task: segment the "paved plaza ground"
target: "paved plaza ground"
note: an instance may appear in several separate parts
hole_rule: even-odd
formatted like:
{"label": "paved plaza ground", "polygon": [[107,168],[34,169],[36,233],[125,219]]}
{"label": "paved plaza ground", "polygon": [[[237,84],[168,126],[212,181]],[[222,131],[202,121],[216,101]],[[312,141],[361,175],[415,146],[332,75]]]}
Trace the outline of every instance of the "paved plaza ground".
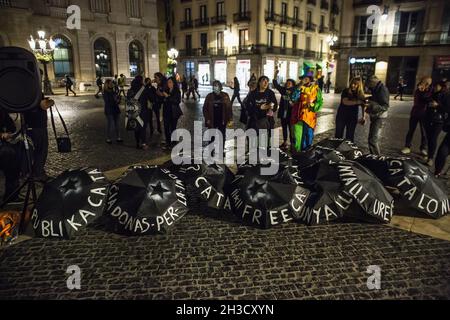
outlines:
{"label": "paved plaza ground", "polygon": [[[88,230],[72,241],[34,239],[0,250],[0,298],[5,299],[271,299],[450,299],[450,241],[406,231],[390,226],[373,225],[354,221],[346,221],[324,226],[309,227],[291,222],[269,230],[260,230],[241,225],[235,221],[220,221],[193,214],[185,217],[166,235],[127,238],[97,230]],[[50,137],[50,152],[46,171],[52,176],[68,168],[94,166],[108,172],[111,177],[117,176],[117,168],[143,162],[161,163],[169,159],[170,154],[162,151],[159,145],[161,137],[156,133],[152,138],[150,150],[142,151],[135,148],[134,137],[124,131],[125,145],[106,145],[105,140],[105,123],[102,102],[88,94],[76,98],[56,96],[57,104],[68,124],[73,143],[73,152],[69,154],[57,154],[54,139]],[[382,149],[386,155],[397,155],[404,142],[412,100],[408,96],[405,102],[393,101],[389,118],[383,130]],[[339,102],[339,95],[325,95],[325,107],[319,119],[317,140],[333,135],[335,111]],[[191,101],[183,105],[184,116],[179,126],[192,130],[194,120],[202,120],[202,100],[197,104]],[[78,265],[82,271],[81,290],[69,291],[66,286],[67,266]],[[367,268],[374,264],[381,268],[381,290],[369,290],[366,284],[368,276]],[[368,126],[357,128],[357,144],[367,151]],[[234,107],[235,123],[238,124],[239,106]],[[417,132],[414,142],[417,152],[419,136]],[[203,97],[208,91],[201,90]]]}

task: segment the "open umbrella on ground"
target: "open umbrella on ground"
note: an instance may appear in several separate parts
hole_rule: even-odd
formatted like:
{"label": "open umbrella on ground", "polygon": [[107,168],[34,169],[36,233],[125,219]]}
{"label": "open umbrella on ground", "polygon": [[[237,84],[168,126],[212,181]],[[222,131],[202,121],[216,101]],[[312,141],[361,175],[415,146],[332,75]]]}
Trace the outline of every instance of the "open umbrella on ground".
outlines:
{"label": "open umbrella on ground", "polygon": [[261,165],[245,165],[240,167],[234,181],[231,196],[231,203],[234,212],[243,222],[263,228],[269,228],[279,224],[291,221],[295,212],[301,211],[309,195],[309,191],[301,185],[299,178],[295,176],[297,169],[287,166],[281,166],[276,174],[272,175],[261,175]]}
{"label": "open umbrella on ground", "polygon": [[358,159],[359,162],[375,174],[383,183],[388,188],[399,191],[401,203],[406,205],[410,208],[436,219],[442,217],[450,212],[450,202],[444,185],[437,179],[433,175],[426,166],[423,165],[416,160],[409,158],[395,158],[372,155],[366,155]]}
{"label": "open umbrella on ground", "polygon": [[186,199],[185,186],[183,182],[174,174],[170,170],[156,166],[131,166],[120,179],[111,185],[107,202],[107,213],[113,231],[127,235],[146,235],[160,233],[164,233],[188,212]]}
{"label": "open umbrella on ground", "polygon": [[207,164],[206,163],[189,165],[173,166],[175,174],[179,175],[187,187],[189,209],[196,208],[199,213],[210,213],[214,214],[221,213],[225,210],[231,213],[231,207],[229,199],[231,184],[234,179],[234,174],[226,165],[220,164]]}
{"label": "open umbrella on ground", "polygon": [[316,144],[315,147],[321,147],[326,148],[340,152],[347,160],[354,160],[358,158],[364,154],[355,144],[350,141],[336,138],[328,138],[330,139],[325,139]]}
{"label": "open umbrella on ground", "polygon": [[299,168],[304,169],[308,168],[314,165],[319,161],[323,161],[330,162],[328,161],[338,162],[346,159],[340,152],[329,148],[316,146],[309,149],[305,151],[293,154],[293,158],[296,160],[296,164]]}
{"label": "open umbrella on ground", "polygon": [[42,192],[37,201],[31,216],[31,222],[37,236],[47,238],[71,238],[78,232],[87,226],[92,224],[103,215],[109,183],[101,171],[94,168],[83,168],[85,169],[68,170],[45,185]]}
{"label": "open umbrella on ground", "polygon": [[371,172],[359,163],[352,161],[342,161],[333,165],[338,171],[341,182],[346,193],[350,195],[363,210],[363,214],[357,217],[363,219],[370,221],[376,220],[385,223],[390,223],[393,214],[394,204],[394,199],[385,188],[380,180]]}
{"label": "open umbrella on ground", "polygon": [[320,161],[308,168],[306,176],[308,180],[304,181],[311,193],[305,204],[303,210],[299,211],[294,214],[296,220],[306,223],[308,225],[317,225],[331,222],[343,217],[348,210],[360,211],[358,207],[354,205],[354,200],[351,196],[344,192],[338,170],[332,165],[325,161]]}

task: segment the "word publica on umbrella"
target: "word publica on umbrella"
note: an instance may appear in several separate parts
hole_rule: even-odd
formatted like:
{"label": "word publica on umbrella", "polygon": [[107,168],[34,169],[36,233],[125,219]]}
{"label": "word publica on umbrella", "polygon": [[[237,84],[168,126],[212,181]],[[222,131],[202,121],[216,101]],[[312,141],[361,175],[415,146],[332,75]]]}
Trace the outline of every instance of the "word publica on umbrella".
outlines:
{"label": "word publica on umbrella", "polygon": [[372,213],[376,216],[380,216],[384,221],[389,222],[393,214],[393,205],[391,204],[384,203],[377,199],[371,196],[369,192],[359,183],[358,178],[352,167],[347,165],[338,165],[339,174],[342,182],[343,182],[347,189],[347,191],[362,207],[366,201],[369,202],[372,197],[374,201],[371,209]]}
{"label": "word publica on umbrella", "polygon": [[[102,208],[107,191],[107,187],[101,187],[99,188],[94,185],[87,199],[87,202],[89,206],[79,210],[68,219],[66,219],[66,223],[63,221],[56,222],[52,220],[40,220],[38,216],[38,212],[36,208],[33,211],[31,219],[34,230],[41,226],[41,235],[44,237],[64,237],[64,224],[68,226],[75,231],[77,231],[88,224],[88,220],[92,220],[97,215],[95,212],[98,208]],[[105,177],[101,172],[96,169],[87,172],[93,182],[103,181],[107,179]]]}
{"label": "word publica on umbrella", "polygon": [[217,209],[226,209],[231,211],[230,199],[223,194],[215,190],[205,177],[198,177],[195,182],[195,187],[201,190],[200,194],[208,201],[213,200],[212,202]]}

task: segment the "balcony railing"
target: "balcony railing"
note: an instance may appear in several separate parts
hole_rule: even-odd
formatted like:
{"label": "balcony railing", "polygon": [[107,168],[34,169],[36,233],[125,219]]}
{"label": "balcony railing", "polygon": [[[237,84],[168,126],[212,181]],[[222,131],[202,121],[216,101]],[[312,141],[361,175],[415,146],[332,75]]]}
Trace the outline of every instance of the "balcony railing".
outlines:
{"label": "balcony railing", "polygon": [[329,2],[326,0],[321,0],[321,6],[320,4],[321,9],[325,10],[329,10]]}
{"label": "balcony railing", "polygon": [[317,5],[317,1],[315,0],[307,0],[307,4],[310,5],[316,6]]}
{"label": "balcony railing", "polygon": [[365,6],[374,5],[381,5],[383,1],[381,0],[354,0],[353,3],[353,7]]}
{"label": "balcony railing", "polygon": [[225,15],[221,15],[223,16],[216,16],[211,18],[211,25],[213,25],[226,24],[227,22],[227,16]]}
{"label": "balcony railing", "polygon": [[315,32],[317,28],[317,25],[312,23],[306,23],[305,29],[306,31]]}
{"label": "balcony railing", "polygon": [[292,19],[292,26],[298,28],[303,28],[303,21],[298,19]]}
{"label": "balcony railing", "polygon": [[208,49],[209,55],[214,56],[226,56],[226,52],[225,48],[210,48]]}
{"label": "balcony railing", "polygon": [[340,11],[339,6],[337,2],[337,0],[332,0],[333,2],[332,1],[331,13],[334,15],[339,15]]}
{"label": "balcony railing", "polygon": [[298,57],[304,57],[310,59],[320,59],[319,53],[311,50],[306,51],[302,49],[287,48],[263,45],[245,45],[235,46],[228,49],[222,48],[223,49],[213,48],[202,48],[184,49],[179,51],[179,55],[184,58],[189,57],[219,56],[224,57],[229,55],[248,54],[265,54],[284,55]]}
{"label": "balcony railing", "polygon": [[245,12],[241,12],[234,14],[234,22],[238,22],[251,21],[251,12],[249,11]]}
{"label": "balcony railing", "polygon": [[329,32],[329,28],[322,25],[320,26],[319,27],[319,33],[327,33]]}
{"label": "balcony railing", "polygon": [[275,14],[272,12],[266,11],[265,15],[265,19],[268,24],[270,22],[282,24],[287,24],[292,25],[293,23],[293,18],[290,18],[290,17],[277,14]]}
{"label": "balcony railing", "polygon": [[318,57],[318,53],[316,51],[310,50],[305,50],[304,53],[304,58],[309,59],[316,59]]}
{"label": "balcony railing", "polygon": [[404,47],[425,46],[429,45],[433,46],[440,45],[450,45],[450,37],[447,32],[423,32],[421,33],[403,33],[384,35],[371,36],[371,37],[354,36],[340,37],[334,48],[338,49],[343,48],[358,47],[363,48],[386,47]]}
{"label": "balcony railing", "polygon": [[200,19],[196,19],[195,22],[195,27],[209,26],[210,19],[208,18],[202,18]]}
{"label": "balcony railing", "polygon": [[191,20],[189,21],[184,21],[180,22],[180,28],[181,30],[193,28],[193,21]]}

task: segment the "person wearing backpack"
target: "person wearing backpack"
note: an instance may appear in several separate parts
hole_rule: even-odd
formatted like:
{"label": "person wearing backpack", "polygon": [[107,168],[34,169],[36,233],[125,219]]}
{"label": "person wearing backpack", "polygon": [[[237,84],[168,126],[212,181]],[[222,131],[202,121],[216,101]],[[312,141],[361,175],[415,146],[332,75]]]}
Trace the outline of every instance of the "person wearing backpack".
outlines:
{"label": "person wearing backpack", "polygon": [[65,78],[65,84],[66,92],[66,96],[69,96],[69,91],[73,93],[76,98],[76,93],[72,90],[73,82],[71,78],[66,73]]}
{"label": "person wearing backpack", "polygon": [[152,94],[149,88],[144,86],[144,80],[142,76],[136,76],[134,80],[132,81],[130,90],[127,93],[127,105],[133,104],[139,106],[139,118],[135,120],[137,120],[138,124],[134,130],[135,134],[136,146],[137,149],[148,150],[147,138],[146,133],[149,122],[149,113],[150,111],[147,107],[148,102],[152,100]]}

